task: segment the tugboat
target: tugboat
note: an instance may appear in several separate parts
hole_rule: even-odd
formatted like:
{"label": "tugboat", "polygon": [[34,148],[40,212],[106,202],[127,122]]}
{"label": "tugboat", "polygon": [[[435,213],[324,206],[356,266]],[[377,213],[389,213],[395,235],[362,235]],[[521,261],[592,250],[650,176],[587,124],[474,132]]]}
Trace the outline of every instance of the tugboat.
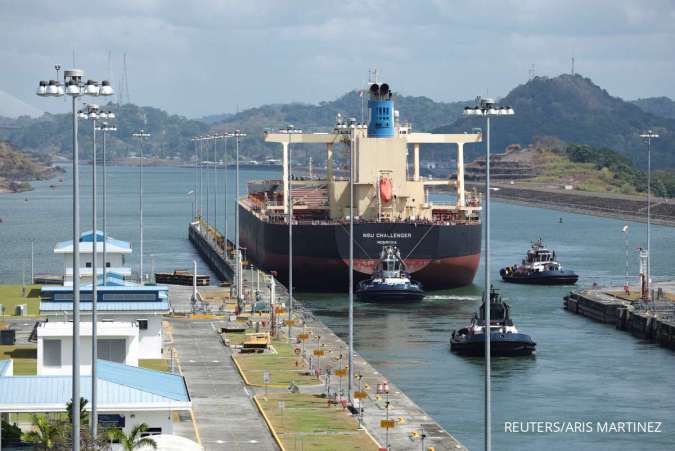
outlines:
{"label": "tugboat", "polygon": [[358,300],[373,302],[394,302],[419,301],[423,299],[425,295],[422,286],[419,282],[410,279],[409,275],[406,271],[406,267],[398,249],[394,246],[385,246],[382,250],[379,261],[375,270],[370,278],[361,281],[358,285],[356,295]]}
{"label": "tugboat", "polygon": [[563,269],[559,262],[556,261],[555,251],[550,250],[545,247],[541,238],[533,243],[521,265],[515,265],[500,269],[500,275],[505,282],[527,284],[550,285],[568,285],[575,284],[578,279],[578,275],[573,271]]}
{"label": "tugboat", "polygon": [[[530,336],[519,332],[510,318],[510,306],[501,300],[501,295],[492,287],[490,293],[490,340],[492,356],[526,356],[535,353],[536,344]],[[450,343],[450,350],[460,355],[467,356],[485,356],[485,302],[480,306],[480,313],[475,313],[469,326],[452,332]]]}

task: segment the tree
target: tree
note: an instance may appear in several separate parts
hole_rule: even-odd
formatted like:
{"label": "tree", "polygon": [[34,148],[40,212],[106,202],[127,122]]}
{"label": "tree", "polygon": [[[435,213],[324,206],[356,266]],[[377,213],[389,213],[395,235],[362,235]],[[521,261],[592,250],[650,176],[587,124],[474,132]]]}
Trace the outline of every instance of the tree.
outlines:
{"label": "tree", "polygon": [[48,421],[44,415],[37,415],[33,414],[32,417],[33,431],[23,434],[22,439],[23,441],[34,444],[40,449],[49,450],[54,449],[63,437],[62,431],[54,424]]}
{"label": "tree", "polygon": [[144,446],[148,446],[154,449],[157,449],[157,444],[154,439],[147,437],[142,437],[142,434],[147,431],[148,427],[146,423],[137,424],[130,432],[127,436],[121,428],[113,428],[106,431],[106,435],[110,441],[119,441],[125,451],[133,451],[139,449]]}
{"label": "tree", "polygon": [[[81,427],[89,423],[89,413],[85,409],[89,401],[82,397],[80,399],[79,411],[80,423]],[[69,422],[72,424],[72,400],[66,404],[66,408]]]}

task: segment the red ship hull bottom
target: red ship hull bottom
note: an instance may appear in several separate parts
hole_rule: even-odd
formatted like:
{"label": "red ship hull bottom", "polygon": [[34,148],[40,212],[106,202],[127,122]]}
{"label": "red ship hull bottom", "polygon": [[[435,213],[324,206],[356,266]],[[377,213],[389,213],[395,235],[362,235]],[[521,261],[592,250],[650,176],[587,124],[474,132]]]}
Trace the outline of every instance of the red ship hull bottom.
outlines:
{"label": "red ship hull bottom", "polygon": [[[447,257],[439,259],[406,259],[405,262],[412,274],[413,279],[422,283],[425,289],[444,289],[465,286],[472,283],[480,261],[480,254],[455,257]],[[347,291],[348,275],[348,260],[301,256],[293,256],[293,284],[295,288],[306,291],[343,292]],[[263,262],[255,262],[260,266],[269,271],[276,271],[278,276],[282,283],[287,284],[288,278],[288,255],[268,254]],[[354,259],[355,273],[355,282],[368,277],[376,266],[378,261],[373,259]]]}

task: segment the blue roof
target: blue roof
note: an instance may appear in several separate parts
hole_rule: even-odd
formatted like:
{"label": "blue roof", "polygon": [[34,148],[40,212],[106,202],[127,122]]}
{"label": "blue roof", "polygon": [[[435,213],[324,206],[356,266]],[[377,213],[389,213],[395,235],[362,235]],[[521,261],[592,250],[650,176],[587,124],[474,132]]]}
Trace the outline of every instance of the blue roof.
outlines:
{"label": "blue roof", "polygon": [[[190,398],[183,377],[179,375],[134,367],[98,359],[97,395],[99,406],[125,406],[140,404],[139,408],[150,407],[154,404],[170,405],[175,408],[190,402]],[[70,401],[72,390],[72,379],[70,375],[64,376],[12,376],[0,377],[0,406],[11,406],[15,409],[30,409],[31,405],[38,406],[64,406]],[[91,376],[81,376],[81,391],[83,398],[91,399]]]}
{"label": "blue roof", "polygon": [[[103,292],[101,291],[130,292],[136,292],[140,291],[153,292],[168,292],[168,287],[164,285],[136,285],[130,286],[124,285],[126,286],[98,286],[96,291]],[[72,293],[73,289],[72,286],[52,285],[45,285],[41,287],[41,292],[67,292]],[[80,291],[91,291],[91,285],[87,287],[81,287]]]}
{"label": "blue roof", "polygon": [[[106,243],[114,246],[131,250],[131,243],[124,241],[115,239],[109,236],[108,235]],[[80,236],[79,242],[93,242],[94,236],[94,232],[90,230],[82,233]],[[67,241],[62,241],[57,243],[56,248],[57,249],[65,248],[74,245],[72,240]],[[97,242],[102,243],[104,239],[104,235],[102,231],[98,230],[96,233],[96,238]]]}
{"label": "blue roof", "polygon": [[[97,311],[119,312],[130,311],[149,311],[168,312],[170,309],[168,301],[152,302],[119,302],[109,301],[103,302],[99,301],[97,304]],[[73,303],[68,301],[64,302],[56,301],[42,301],[40,304],[40,312],[55,312],[72,311]],[[80,302],[80,311],[91,311],[92,307],[92,302]]]}
{"label": "blue roof", "polygon": [[5,376],[11,365],[12,364],[11,360],[0,360],[0,376]]}

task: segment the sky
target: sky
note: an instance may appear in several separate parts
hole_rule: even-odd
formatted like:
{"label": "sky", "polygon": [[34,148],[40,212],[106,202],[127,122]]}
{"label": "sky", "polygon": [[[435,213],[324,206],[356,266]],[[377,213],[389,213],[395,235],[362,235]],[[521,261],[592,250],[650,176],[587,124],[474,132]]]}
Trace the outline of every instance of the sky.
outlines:
{"label": "sky", "polygon": [[0,0],[0,101],[9,96],[29,111],[65,111],[67,102],[34,95],[38,80],[55,78],[54,64],[72,68],[73,62],[93,79],[111,78],[116,90],[122,75],[122,55],[126,52],[129,99],[134,103],[153,106],[190,117],[230,112],[269,103],[301,102],[314,103],[331,100],[368,82],[369,69],[377,68],[380,81],[387,81],[394,91],[409,95],[423,95],[439,101],[466,100],[478,95],[503,96],[519,84],[526,82],[533,66],[536,75],[554,76],[570,72],[573,56],[576,72],[588,77],[615,96],[630,99],[665,95],[675,99],[675,0],[551,0],[451,1],[343,0],[339,2],[308,0],[161,0],[69,1]]}

